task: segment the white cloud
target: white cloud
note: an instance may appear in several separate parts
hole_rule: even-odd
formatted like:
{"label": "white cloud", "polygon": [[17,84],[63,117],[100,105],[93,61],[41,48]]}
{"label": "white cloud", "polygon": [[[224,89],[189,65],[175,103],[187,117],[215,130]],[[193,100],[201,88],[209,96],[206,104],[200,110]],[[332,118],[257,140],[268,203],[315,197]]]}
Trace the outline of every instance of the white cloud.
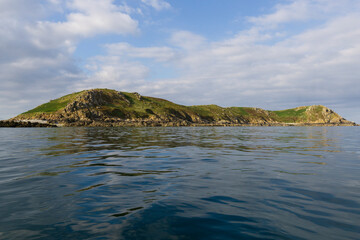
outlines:
{"label": "white cloud", "polygon": [[182,48],[186,50],[189,50],[201,48],[205,43],[205,38],[199,35],[192,33],[188,31],[177,31],[173,33],[170,39],[170,42],[175,46]]}
{"label": "white cloud", "polygon": [[279,24],[283,23],[287,23],[291,21],[303,21],[311,19],[314,12],[310,11],[312,7],[309,0],[298,0],[291,3],[292,4],[284,5],[277,5],[275,12],[270,14],[257,17],[249,17],[249,21],[257,25],[275,27]]}
{"label": "white cloud", "polygon": [[94,88],[105,88],[124,89],[136,91],[141,85],[145,83],[144,79],[148,77],[149,73],[149,69],[140,63],[127,61],[121,58],[123,57],[111,55],[113,56],[97,57],[93,58],[87,67],[93,74],[88,78],[82,81],[77,82],[73,86],[74,89],[79,90]]}
{"label": "white cloud", "polygon": [[176,54],[175,50],[174,50],[169,47],[134,47],[127,43],[121,43],[111,44],[107,44],[106,46],[108,54],[111,55],[122,56],[132,58],[147,58],[154,59],[157,61],[162,62],[172,60],[175,56],[176,58]]}
{"label": "white cloud", "polygon": [[65,47],[73,50],[74,45],[79,39],[90,37],[100,34],[131,34],[136,33],[138,23],[134,20],[126,13],[124,13],[124,7],[115,5],[113,4],[113,0],[104,0],[100,1],[94,0],[73,0],[66,3],[71,12],[66,17],[66,21],[53,22],[51,21],[39,21],[36,26],[29,26],[27,29],[31,34],[33,42],[39,47],[44,48]]}
{"label": "white cloud", "polygon": [[167,2],[163,0],[141,0],[143,3],[152,7],[158,11],[159,11],[171,8],[171,5]]}
{"label": "white cloud", "polygon": [[282,24],[288,24],[294,22],[307,22],[315,19],[320,20],[320,19],[325,20],[330,17],[338,16],[349,13],[349,7],[356,9],[360,7],[360,2],[357,0],[344,0],[340,1],[326,0],[293,0],[289,2],[284,4],[279,4],[275,6],[275,12],[256,17],[249,17],[248,20],[256,26],[270,29],[275,28]]}
{"label": "white cloud", "polygon": [[[45,10],[43,6],[43,5],[40,4],[38,0],[1,0],[0,3],[0,19],[13,19],[13,21],[15,16],[24,20],[28,20],[32,19],[37,18],[41,15],[45,14]],[[52,5],[47,5],[47,7],[50,7],[54,5]],[[28,10],[31,9],[31,11]]]}

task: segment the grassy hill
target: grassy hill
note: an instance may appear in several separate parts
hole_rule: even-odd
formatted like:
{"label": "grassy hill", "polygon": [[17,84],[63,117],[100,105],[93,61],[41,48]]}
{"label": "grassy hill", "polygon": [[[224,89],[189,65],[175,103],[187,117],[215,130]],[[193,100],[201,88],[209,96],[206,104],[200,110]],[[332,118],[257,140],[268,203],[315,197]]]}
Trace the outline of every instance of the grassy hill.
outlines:
{"label": "grassy hill", "polygon": [[163,126],[214,125],[242,125],[246,124],[261,125],[294,124],[352,124],[331,110],[321,105],[307,106],[279,111],[267,111],[259,108],[239,107],[233,107],[225,108],[215,105],[183,106],[163,99],[151,97],[143,96],[137,93],[119,92],[115,90],[105,89],[93,89],[70,94],[48,102],[17,116],[12,120],[45,120],[51,123],[58,123],[69,126],[120,126],[124,125],[145,126],[155,126],[159,125]]}

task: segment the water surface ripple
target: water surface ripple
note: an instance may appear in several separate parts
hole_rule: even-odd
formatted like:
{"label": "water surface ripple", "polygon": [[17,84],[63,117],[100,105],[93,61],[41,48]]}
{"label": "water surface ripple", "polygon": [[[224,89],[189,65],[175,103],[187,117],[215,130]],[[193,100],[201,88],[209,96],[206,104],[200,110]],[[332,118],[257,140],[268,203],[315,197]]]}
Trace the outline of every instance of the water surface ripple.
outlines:
{"label": "water surface ripple", "polygon": [[0,239],[327,239],[360,239],[360,127],[202,127],[160,128],[62,128],[0,129]]}

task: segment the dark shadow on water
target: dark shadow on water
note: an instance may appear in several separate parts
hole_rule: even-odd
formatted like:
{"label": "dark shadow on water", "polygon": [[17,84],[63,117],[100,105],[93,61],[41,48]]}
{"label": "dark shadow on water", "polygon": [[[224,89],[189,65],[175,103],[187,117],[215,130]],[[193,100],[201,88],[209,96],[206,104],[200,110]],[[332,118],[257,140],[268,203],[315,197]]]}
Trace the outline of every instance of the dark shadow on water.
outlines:
{"label": "dark shadow on water", "polygon": [[208,213],[207,215],[195,217],[187,217],[183,216],[183,211],[173,206],[159,205],[153,205],[152,207],[136,214],[127,220],[120,232],[123,239],[251,239],[302,239],[296,237],[287,235],[280,230],[269,227],[261,227],[263,224],[257,224],[256,219],[246,218],[241,216],[215,213]]}

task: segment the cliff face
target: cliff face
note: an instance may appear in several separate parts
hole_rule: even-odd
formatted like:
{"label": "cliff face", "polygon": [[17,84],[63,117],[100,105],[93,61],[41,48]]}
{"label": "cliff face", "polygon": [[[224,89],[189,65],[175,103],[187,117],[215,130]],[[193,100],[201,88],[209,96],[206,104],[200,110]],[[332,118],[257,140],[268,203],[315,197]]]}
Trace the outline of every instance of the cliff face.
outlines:
{"label": "cliff face", "polygon": [[289,109],[281,111],[268,111],[258,108],[233,107],[229,108],[224,108],[214,105],[190,106],[183,106],[162,99],[142,96],[137,93],[129,93],[106,89],[94,89],[71,94],[51,101],[35,108],[12,119],[16,121],[25,120],[40,120],[67,126],[178,126],[201,125],[292,125],[354,125],[354,123],[346,120],[330,109],[320,105],[299,107],[294,109]]}

